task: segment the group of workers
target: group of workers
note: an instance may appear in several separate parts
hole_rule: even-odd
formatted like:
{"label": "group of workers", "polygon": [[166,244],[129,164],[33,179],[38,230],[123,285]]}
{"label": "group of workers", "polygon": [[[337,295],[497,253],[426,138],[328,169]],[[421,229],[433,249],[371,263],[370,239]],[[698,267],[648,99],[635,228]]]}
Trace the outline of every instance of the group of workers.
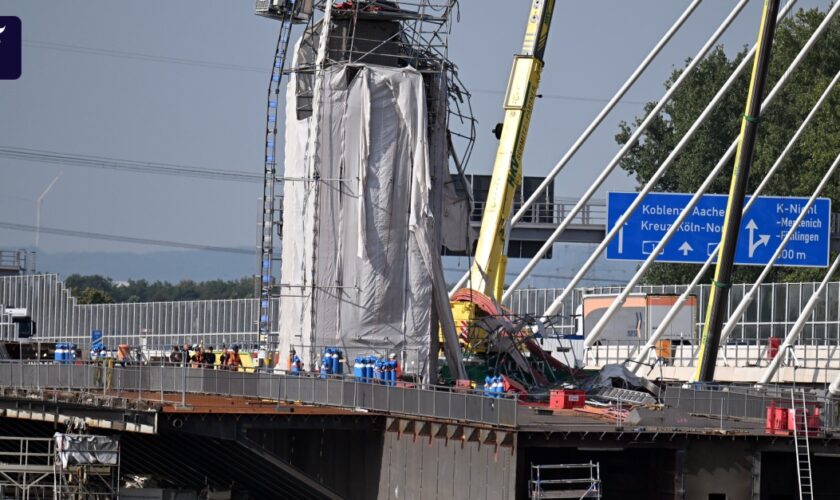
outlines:
{"label": "group of workers", "polygon": [[229,370],[237,370],[241,365],[239,354],[239,346],[235,344],[229,347],[223,344],[218,356],[213,346],[210,346],[205,349],[203,346],[192,346],[185,344],[181,350],[174,345],[169,357],[169,361],[174,364],[189,366],[196,368],[205,368]]}

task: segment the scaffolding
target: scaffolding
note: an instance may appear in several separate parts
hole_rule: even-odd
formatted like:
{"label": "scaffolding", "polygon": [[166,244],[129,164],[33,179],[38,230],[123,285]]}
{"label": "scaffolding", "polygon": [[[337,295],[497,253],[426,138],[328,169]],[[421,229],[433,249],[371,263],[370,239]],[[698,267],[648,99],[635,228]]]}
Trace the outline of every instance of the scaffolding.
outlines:
{"label": "scaffolding", "polygon": [[[298,120],[312,116],[325,69],[336,64],[368,64],[399,68],[410,67],[423,74],[426,88],[429,129],[447,130],[448,157],[457,175],[453,176],[454,190],[469,197],[470,191],[463,171],[471,155],[475,137],[475,123],[468,93],[458,77],[457,67],[448,60],[448,37],[451,30],[451,15],[458,10],[458,0],[421,0],[397,2],[390,1],[258,0],[255,8],[258,15],[282,21],[269,90],[266,134],[264,194],[258,234],[260,319],[260,341],[275,350],[280,336],[270,329],[272,319],[271,300],[286,294],[309,295],[315,285],[301,291],[290,292],[281,280],[280,251],[275,239],[282,238],[284,182],[303,182],[310,186],[320,183],[341,183],[342,179],[312,179],[287,177],[284,163],[277,160],[276,137],[282,112],[280,108],[280,82],[284,76],[295,75],[296,82],[294,111]],[[292,24],[305,24],[303,35],[294,49],[296,57],[286,57]],[[326,36],[322,36],[323,25],[328,26]],[[446,86],[442,89],[435,88],[441,81]]]}
{"label": "scaffolding", "polygon": [[66,434],[56,433],[54,438],[53,473],[53,498],[57,500],[88,500],[117,498],[119,491],[120,463],[119,437],[78,434]]}
{"label": "scaffolding", "polygon": [[53,461],[55,440],[51,438],[33,438],[0,436],[0,498],[15,498],[24,500],[50,498],[54,487],[54,470]]}
{"label": "scaffolding", "polygon": [[531,465],[531,477],[529,481],[529,492],[531,500],[555,499],[601,499],[601,484],[599,463],[591,461],[583,464]]}

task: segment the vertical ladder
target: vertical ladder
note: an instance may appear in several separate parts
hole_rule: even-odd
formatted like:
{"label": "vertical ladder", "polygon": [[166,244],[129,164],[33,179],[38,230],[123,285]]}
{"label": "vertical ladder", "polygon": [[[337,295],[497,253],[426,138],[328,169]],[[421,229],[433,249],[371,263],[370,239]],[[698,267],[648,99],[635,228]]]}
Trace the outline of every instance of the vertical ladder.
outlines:
{"label": "vertical ladder", "polygon": [[273,282],[273,269],[275,257],[275,226],[282,232],[282,218],[275,193],[282,189],[282,179],[278,185],[277,172],[276,140],[278,131],[279,100],[282,78],[287,60],[287,54],[292,27],[295,22],[296,0],[288,0],[282,15],[280,32],[278,37],[268,90],[265,133],[263,202],[259,236],[260,260],[258,295],[260,300],[259,333],[260,344],[274,350],[279,346],[268,345],[271,327],[271,302]]}
{"label": "vertical ladder", "polygon": [[809,430],[807,424],[807,408],[805,402],[805,395],[804,390],[801,390],[801,397],[798,406],[796,399],[794,389],[791,389],[791,410],[793,413],[793,434],[797,460],[797,471],[799,490],[799,496],[800,500],[812,500],[813,495],[812,469],[811,465],[809,440],[808,436]]}

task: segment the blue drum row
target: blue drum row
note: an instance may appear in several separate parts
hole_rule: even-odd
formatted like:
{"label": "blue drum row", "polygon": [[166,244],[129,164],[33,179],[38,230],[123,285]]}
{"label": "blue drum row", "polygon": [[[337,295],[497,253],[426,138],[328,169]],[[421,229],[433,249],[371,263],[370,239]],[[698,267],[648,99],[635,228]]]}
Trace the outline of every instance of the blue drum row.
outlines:
{"label": "blue drum row", "polygon": [[322,360],[320,368],[320,374],[321,378],[326,378],[330,375],[341,375],[343,372],[343,353],[340,349],[334,348],[326,348],[322,354]]}
{"label": "blue drum row", "polygon": [[361,356],[355,358],[353,372],[354,378],[363,383],[375,383],[393,386],[396,386],[398,361],[394,360],[390,360],[376,356]]}
{"label": "blue drum row", "polygon": [[73,362],[76,358],[75,344],[69,343],[56,343],[54,357],[54,362],[62,364],[68,364]]}
{"label": "blue drum row", "polygon": [[485,394],[491,397],[498,398],[505,392],[504,387],[504,381],[502,376],[486,376],[485,379],[484,390]]}

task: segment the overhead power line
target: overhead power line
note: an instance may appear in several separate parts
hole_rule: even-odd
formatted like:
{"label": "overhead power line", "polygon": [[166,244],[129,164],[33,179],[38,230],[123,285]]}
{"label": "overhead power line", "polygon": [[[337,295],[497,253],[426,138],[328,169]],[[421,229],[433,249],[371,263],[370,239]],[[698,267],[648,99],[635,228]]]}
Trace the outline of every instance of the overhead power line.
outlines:
{"label": "overhead power line", "polygon": [[154,62],[158,62],[190,66],[258,73],[266,73],[266,68],[208,61],[186,58],[180,58],[106,49],[65,44],[34,40],[25,40],[22,45],[29,47],[68,52],[112,57],[122,59],[131,59]]}
{"label": "overhead power line", "polygon": [[[529,276],[535,278],[562,280],[570,279],[574,276],[569,276],[550,274],[544,274],[536,273]],[[587,281],[610,283],[619,283],[618,278],[605,278],[595,277],[589,278],[588,276]],[[463,268],[448,267],[443,269],[445,272],[462,273],[468,270]],[[516,276],[517,272],[506,272],[505,276]]]}
{"label": "overhead power line", "polygon": [[[185,58],[180,58],[133,52],[82,46],[35,40],[25,40],[22,45],[34,48],[91,55],[96,55],[124,59],[132,59],[136,60],[225,70],[266,74],[268,70],[262,67],[250,66]],[[547,99],[583,102],[608,102],[610,99],[587,96],[578,96],[543,93],[542,97]],[[504,90],[486,89],[472,89],[471,93],[503,95]],[[643,101],[621,100],[621,104],[643,105],[647,103]]]}
{"label": "overhead power line", "polygon": [[21,224],[3,221],[0,221],[0,228],[19,231],[34,232],[38,230],[42,233],[52,234],[62,236],[110,241],[176,248],[217,252],[239,254],[254,255],[254,251],[243,248],[229,247],[197,244],[164,240],[132,237],[91,232],[62,229],[46,227],[41,226],[40,229],[32,225]]}
{"label": "overhead power line", "polygon": [[82,167],[157,174],[230,181],[260,183],[263,179],[261,174],[184,165],[130,160],[88,155],[64,153],[45,150],[0,146],[0,158]]}
{"label": "overhead power line", "polygon": [[[546,99],[570,101],[583,102],[589,102],[604,103],[609,102],[609,99],[605,98],[578,96],[555,94],[540,94],[538,96]],[[499,90],[478,88],[476,89],[470,89],[470,93],[477,94],[483,94],[504,95],[506,92]],[[648,102],[642,101],[621,99],[617,102],[620,104],[644,105]]]}

